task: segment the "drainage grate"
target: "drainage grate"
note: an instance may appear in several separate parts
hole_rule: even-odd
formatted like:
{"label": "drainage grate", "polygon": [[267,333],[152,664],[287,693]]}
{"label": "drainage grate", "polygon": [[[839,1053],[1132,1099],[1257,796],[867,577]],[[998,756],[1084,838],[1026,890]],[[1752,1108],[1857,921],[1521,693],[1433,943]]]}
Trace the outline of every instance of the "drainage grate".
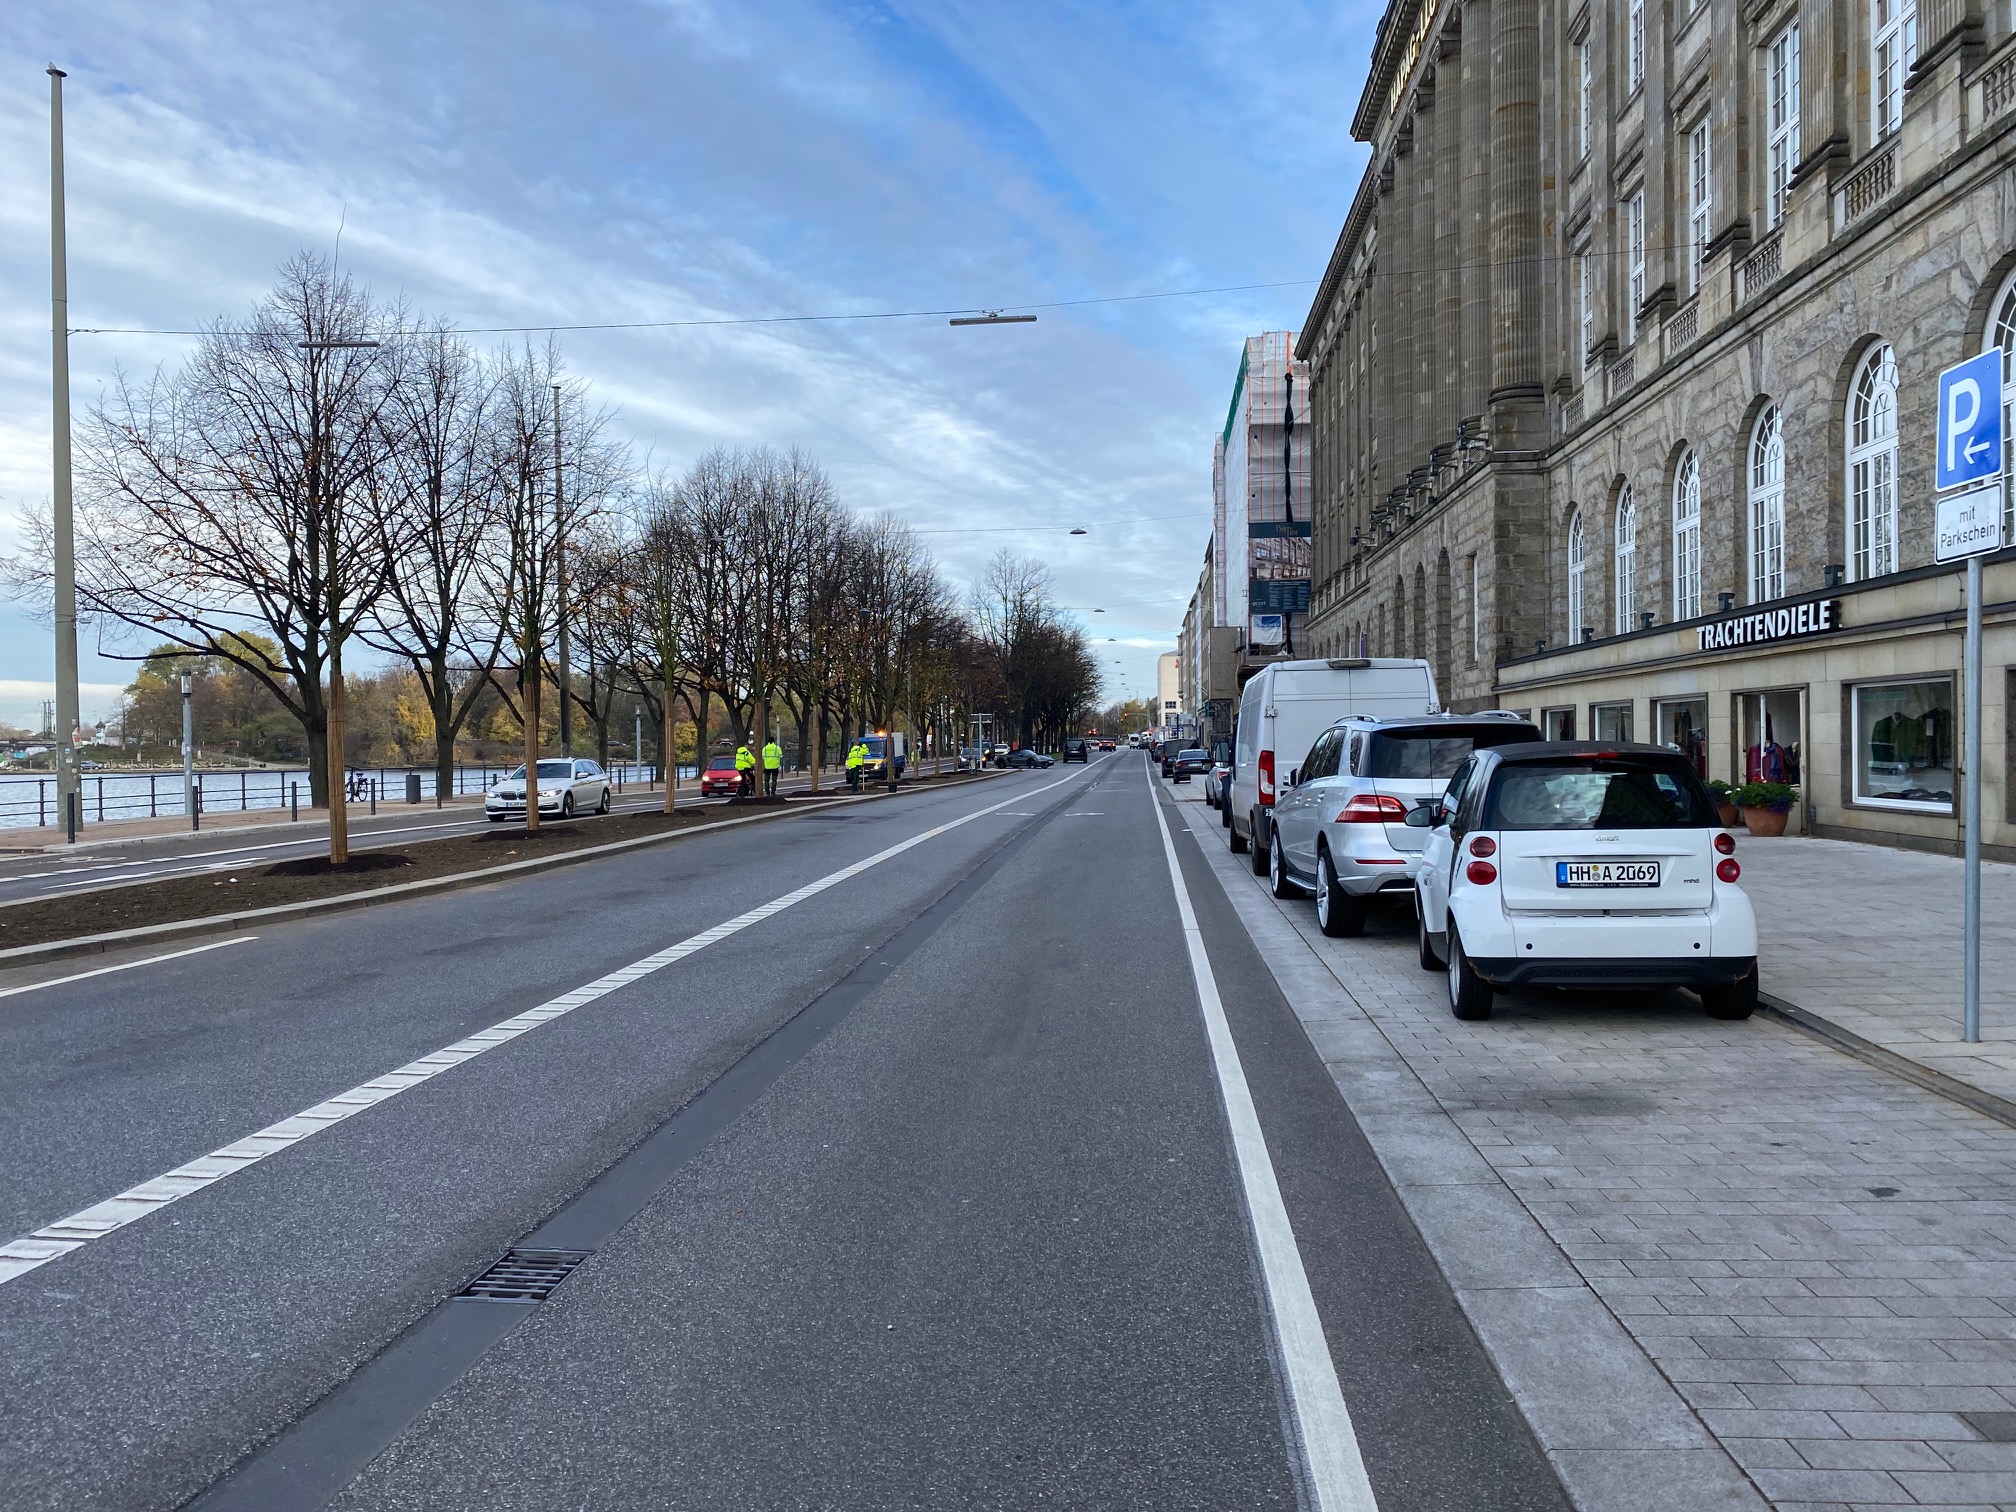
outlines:
{"label": "drainage grate", "polygon": [[513,1249],[458,1294],[463,1297],[511,1303],[538,1303],[544,1301],[552,1292],[588,1255],[589,1251]]}

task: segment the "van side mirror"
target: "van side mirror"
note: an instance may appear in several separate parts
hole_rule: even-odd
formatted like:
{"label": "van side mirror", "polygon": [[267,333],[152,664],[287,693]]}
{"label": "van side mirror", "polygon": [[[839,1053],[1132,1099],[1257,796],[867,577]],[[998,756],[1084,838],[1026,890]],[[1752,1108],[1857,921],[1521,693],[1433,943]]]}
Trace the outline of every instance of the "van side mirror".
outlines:
{"label": "van side mirror", "polygon": [[1291,787],[1296,786],[1299,781],[1300,769],[1297,767],[1290,770],[1287,780],[1286,786]]}

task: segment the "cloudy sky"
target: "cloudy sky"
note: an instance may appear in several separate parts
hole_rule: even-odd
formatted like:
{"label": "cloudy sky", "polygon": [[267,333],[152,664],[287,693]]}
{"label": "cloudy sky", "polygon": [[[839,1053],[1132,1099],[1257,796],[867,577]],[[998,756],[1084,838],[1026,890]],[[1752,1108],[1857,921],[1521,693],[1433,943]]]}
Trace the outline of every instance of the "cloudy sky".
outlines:
{"label": "cloudy sky", "polygon": [[[1243,334],[1299,326],[1363,165],[1348,130],[1378,11],[1368,0],[1306,5],[1170,0],[437,0],[433,1],[9,0],[0,24],[0,551],[17,539],[14,516],[49,494],[47,62],[65,67],[73,327],[180,328],[246,310],[296,248],[331,249],[371,287],[469,329],[1044,305],[1035,326],[951,330],[942,317],[567,333],[559,339],[642,456],[677,468],[714,443],[805,445],[824,462],[850,504],[911,520],[962,584],[1003,544],[1048,560],[1070,605],[1117,660],[1109,692],[1148,692],[1157,650],[1170,648],[1209,533],[1211,435],[1222,423]],[[0,604],[0,719],[26,720],[48,693],[50,638],[24,606]],[[118,366],[141,374],[185,351],[179,337],[81,334],[73,338],[74,402],[84,411]],[[86,636],[84,710],[102,711],[129,671]],[[1268,283],[1242,293],[1113,301],[1114,297]]]}

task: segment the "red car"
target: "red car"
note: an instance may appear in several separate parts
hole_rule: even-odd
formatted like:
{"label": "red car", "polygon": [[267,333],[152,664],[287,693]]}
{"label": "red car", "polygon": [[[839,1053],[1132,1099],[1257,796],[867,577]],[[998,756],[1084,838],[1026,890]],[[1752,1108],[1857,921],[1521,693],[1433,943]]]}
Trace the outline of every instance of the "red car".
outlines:
{"label": "red car", "polygon": [[735,757],[731,754],[712,757],[700,778],[700,790],[703,797],[732,797],[737,795],[741,787],[741,778],[735,767]]}

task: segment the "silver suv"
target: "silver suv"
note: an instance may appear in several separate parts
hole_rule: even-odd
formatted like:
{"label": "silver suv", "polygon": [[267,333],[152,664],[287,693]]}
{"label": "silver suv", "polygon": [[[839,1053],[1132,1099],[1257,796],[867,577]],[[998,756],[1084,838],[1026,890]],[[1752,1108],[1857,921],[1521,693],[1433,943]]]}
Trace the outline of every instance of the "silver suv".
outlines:
{"label": "silver suv", "polygon": [[1273,810],[1269,879],[1275,897],[1286,898],[1314,892],[1319,925],[1326,935],[1348,937],[1362,934],[1374,896],[1381,891],[1412,893],[1421,863],[1426,831],[1406,824],[1408,810],[1440,797],[1452,775],[1475,750],[1542,740],[1541,732],[1529,721],[1503,711],[1458,716],[1436,715],[1396,718],[1346,717],[1320,733],[1301,765],[1290,772]]}

